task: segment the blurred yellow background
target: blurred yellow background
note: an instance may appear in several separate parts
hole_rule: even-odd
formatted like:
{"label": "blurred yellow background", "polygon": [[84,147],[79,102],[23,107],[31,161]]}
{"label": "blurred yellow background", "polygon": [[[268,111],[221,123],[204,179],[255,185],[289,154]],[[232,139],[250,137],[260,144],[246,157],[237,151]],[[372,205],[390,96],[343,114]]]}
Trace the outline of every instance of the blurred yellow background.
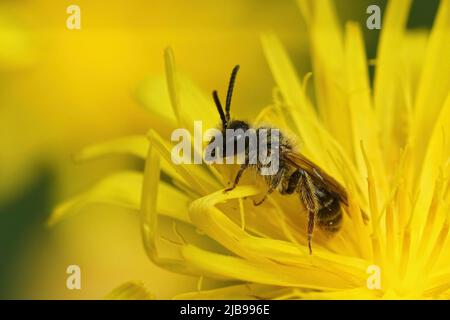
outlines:
{"label": "blurred yellow background", "polygon": [[[196,280],[173,275],[152,265],[146,257],[142,248],[137,217],[126,212],[113,212],[111,208],[93,208],[49,230],[42,226],[53,203],[80,190],[106,173],[125,165],[139,167],[139,163],[126,164],[120,157],[115,164],[100,160],[90,164],[76,165],[71,162],[71,155],[85,145],[133,133],[144,133],[154,124],[136,97],[136,89],[146,77],[164,74],[163,49],[169,45],[174,49],[178,66],[206,91],[225,88],[231,66],[240,63],[243,71],[235,101],[244,115],[270,102],[272,80],[259,45],[259,32],[267,28],[280,32],[296,52],[302,51],[300,30],[302,26],[295,3],[288,1],[270,4],[259,1],[125,1],[2,1],[0,5],[0,129],[1,165],[0,198],[5,205],[2,215],[11,234],[1,236],[6,251],[2,256],[2,296],[23,298],[100,298],[121,282],[140,278],[155,287],[154,294],[161,299],[172,296],[177,286],[195,287]],[[65,288],[66,268],[70,264],[80,264],[83,280],[81,291],[70,291]],[[75,3],[81,8],[81,30],[69,30],[66,26],[66,7]],[[27,192],[46,199],[36,206],[26,206],[31,201]],[[15,200],[22,203],[20,210],[8,203]],[[9,241],[21,241],[10,248],[5,243]]]}
{"label": "blurred yellow background", "polygon": [[[178,67],[206,92],[218,89],[223,93],[232,65],[241,64],[241,72],[234,100],[237,113],[246,118],[271,102],[273,82],[260,46],[260,32],[270,30],[275,31],[288,49],[301,76],[310,70],[304,24],[294,1],[208,1],[204,0],[184,1],[137,0],[123,1],[89,0],[60,1],[40,0],[2,0],[0,6],[0,298],[100,298],[123,281],[143,279],[157,298],[169,298],[181,288],[195,289],[197,279],[171,274],[152,265],[145,255],[141,242],[137,216],[107,207],[91,207],[78,216],[69,219],[49,230],[43,225],[54,203],[79,191],[105,174],[121,167],[140,168],[142,163],[128,162],[118,156],[115,163],[99,160],[89,164],[75,165],[70,156],[85,145],[129,134],[142,133],[157,125],[139,101],[138,90],[147,77],[164,76],[163,51],[166,46],[173,47]],[[338,1],[337,5],[341,18],[364,21],[368,1]],[[79,264],[82,271],[82,290],[69,290],[65,288],[66,267],[71,264]],[[81,30],[69,30],[66,26],[66,8],[73,3],[81,8]],[[435,3],[423,10],[417,24],[427,23],[427,10],[434,13]],[[375,31],[365,36],[373,40],[378,36]],[[374,47],[368,47],[368,51],[373,57]],[[384,7],[384,1],[374,1]]]}

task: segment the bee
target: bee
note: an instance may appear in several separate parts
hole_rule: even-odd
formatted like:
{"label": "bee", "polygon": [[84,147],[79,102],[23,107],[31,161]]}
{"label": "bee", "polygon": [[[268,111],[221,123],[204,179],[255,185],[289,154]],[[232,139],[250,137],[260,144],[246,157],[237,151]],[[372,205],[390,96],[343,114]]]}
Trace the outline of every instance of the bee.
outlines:
{"label": "bee", "polygon": [[[309,253],[312,254],[311,243],[315,225],[330,235],[337,233],[341,227],[343,216],[341,205],[348,206],[347,194],[344,188],[332,177],[326,173],[317,165],[295,150],[294,146],[278,129],[279,141],[278,145],[279,151],[279,164],[278,169],[273,175],[261,175],[269,188],[260,201],[254,201],[255,206],[261,205],[270,193],[276,190],[282,195],[297,194],[307,211],[307,237]],[[251,128],[248,122],[241,120],[231,119],[230,115],[231,99],[239,67],[237,64],[232,71],[227,92],[225,108],[223,110],[217,91],[213,91],[212,95],[221,121],[221,134],[224,142],[226,129],[241,129],[245,131]],[[245,162],[240,167],[231,186],[223,191],[227,192],[233,190],[238,184],[244,172],[248,169],[252,169],[259,173],[264,166],[258,161],[254,164],[250,163],[248,155],[250,146],[246,142],[245,151]],[[263,129],[269,134],[273,128],[259,127],[253,129],[257,132]],[[234,137],[236,144],[239,137]],[[225,154],[225,144],[222,152]],[[214,136],[210,142],[214,140]]]}

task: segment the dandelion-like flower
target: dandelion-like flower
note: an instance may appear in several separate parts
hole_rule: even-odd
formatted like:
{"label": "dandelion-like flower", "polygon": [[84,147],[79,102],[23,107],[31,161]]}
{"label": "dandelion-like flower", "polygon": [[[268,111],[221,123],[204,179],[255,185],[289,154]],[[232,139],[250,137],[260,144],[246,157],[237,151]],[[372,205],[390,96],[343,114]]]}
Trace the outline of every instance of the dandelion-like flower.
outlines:
{"label": "dandelion-like flower", "polygon": [[[251,200],[260,197],[264,190],[256,177],[247,176],[231,193],[222,192],[235,175],[236,166],[172,164],[169,132],[180,127],[192,129],[193,120],[203,120],[204,127],[213,128],[218,121],[213,102],[176,70],[172,52],[168,49],[165,54],[167,84],[173,114],[158,112],[162,130],[151,129],[146,136],[132,136],[86,148],[76,156],[83,161],[114,153],[125,153],[145,159],[145,170],[120,172],[106,178],[91,189],[59,206],[50,218],[51,224],[91,202],[100,202],[127,207],[140,213],[144,248],[152,262],[166,269],[199,277],[199,290],[175,296],[185,299],[349,299],[400,298],[450,298],[450,244],[448,239],[450,199],[449,167],[450,139],[450,1],[442,0],[431,33],[407,31],[405,27],[410,1],[397,0],[389,2],[382,27],[377,56],[370,64],[366,56],[360,25],[349,21],[341,31],[331,3],[324,1],[297,1],[308,27],[313,71],[300,80],[280,41],[271,32],[262,36],[263,49],[277,85],[272,104],[262,110],[252,123],[269,123],[297,138],[302,154],[316,163],[346,188],[349,200],[341,231],[331,239],[317,231],[314,235],[312,256],[307,249],[305,210],[297,198],[273,193],[263,205],[255,207]],[[118,287],[107,297],[134,298],[150,297],[140,283],[131,282]],[[381,286],[374,288],[367,284],[371,265],[379,268]],[[224,285],[204,291],[200,283],[209,278],[221,280]],[[171,219],[175,228],[165,235],[158,227],[160,219]],[[310,78],[314,85],[313,99],[305,92]],[[373,63],[375,75],[371,86],[368,70]],[[171,249],[158,250],[165,239]]]}

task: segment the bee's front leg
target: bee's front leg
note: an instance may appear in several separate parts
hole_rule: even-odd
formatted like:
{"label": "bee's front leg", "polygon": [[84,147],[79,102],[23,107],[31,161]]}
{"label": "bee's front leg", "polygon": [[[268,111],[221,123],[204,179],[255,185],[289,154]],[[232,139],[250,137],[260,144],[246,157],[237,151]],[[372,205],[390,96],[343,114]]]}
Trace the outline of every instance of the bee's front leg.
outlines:
{"label": "bee's front leg", "polygon": [[272,188],[269,188],[267,192],[264,195],[261,200],[257,201],[254,200],[253,203],[254,206],[258,206],[262,204],[266,199],[268,195],[272,193],[274,190],[274,188],[270,187]]}
{"label": "bee's front leg", "polygon": [[268,185],[269,183],[269,188],[266,193],[261,200],[257,201],[254,200],[253,202],[254,206],[258,206],[260,205],[266,200],[267,196],[271,194],[278,186],[281,182],[284,175],[285,171],[284,169],[280,168],[276,174],[269,180]]}
{"label": "bee's front leg", "polygon": [[224,193],[228,192],[234,189],[238,184],[241,177],[245,170],[248,166],[248,164],[242,164],[240,167],[238,172],[235,178],[232,186],[224,190]]}

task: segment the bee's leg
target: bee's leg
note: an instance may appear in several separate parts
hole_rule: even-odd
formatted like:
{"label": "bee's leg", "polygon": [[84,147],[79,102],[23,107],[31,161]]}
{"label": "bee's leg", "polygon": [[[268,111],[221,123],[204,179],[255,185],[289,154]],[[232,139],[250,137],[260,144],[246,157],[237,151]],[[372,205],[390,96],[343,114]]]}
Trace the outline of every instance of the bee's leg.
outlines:
{"label": "bee's leg", "polygon": [[241,177],[245,170],[246,168],[247,170],[248,165],[249,164],[245,163],[241,165],[237,174],[235,178],[232,186],[228,188],[227,188],[223,191],[226,192],[233,190],[238,184]]}
{"label": "bee's leg", "polygon": [[299,183],[300,177],[301,179],[302,174],[300,170],[296,170],[286,179],[287,183],[283,185],[282,189],[281,189],[280,193],[284,195],[288,194],[289,195],[293,193],[297,188]]}
{"label": "bee's leg", "polygon": [[262,198],[261,200],[257,201],[253,200],[253,204],[254,206],[258,206],[260,205],[266,200],[267,196],[271,194],[274,190],[273,186],[272,188],[271,186]]}
{"label": "bee's leg", "polygon": [[253,201],[254,206],[258,206],[260,205],[266,200],[267,196],[271,194],[277,187],[280,183],[284,174],[284,169],[280,168],[276,174],[269,180],[269,188],[268,190],[261,200],[257,201]]}
{"label": "bee's leg", "polygon": [[307,237],[308,243],[309,253],[311,256],[312,252],[312,248],[311,244],[312,240],[312,236],[314,229],[315,223],[315,219],[316,213],[313,211],[309,211],[308,218],[308,239]]}
{"label": "bee's leg", "polygon": [[305,171],[301,170],[301,176],[299,182],[299,191],[301,199],[305,206],[308,211],[308,225],[307,225],[309,254],[312,254],[312,250],[311,246],[312,236],[314,229],[316,216],[319,209],[319,205],[317,197],[315,193],[315,188],[310,176]]}

